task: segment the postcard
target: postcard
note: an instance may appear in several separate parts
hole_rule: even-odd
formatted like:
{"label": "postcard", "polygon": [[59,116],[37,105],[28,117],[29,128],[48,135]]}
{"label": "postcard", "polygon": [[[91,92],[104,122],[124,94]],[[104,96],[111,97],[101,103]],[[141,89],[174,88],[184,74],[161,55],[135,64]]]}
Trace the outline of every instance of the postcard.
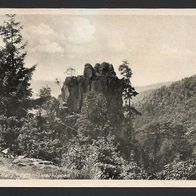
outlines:
{"label": "postcard", "polygon": [[184,187],[196,187],[196,61],[196,9],[0,9],[0,180],[0,186],[47,187]]}

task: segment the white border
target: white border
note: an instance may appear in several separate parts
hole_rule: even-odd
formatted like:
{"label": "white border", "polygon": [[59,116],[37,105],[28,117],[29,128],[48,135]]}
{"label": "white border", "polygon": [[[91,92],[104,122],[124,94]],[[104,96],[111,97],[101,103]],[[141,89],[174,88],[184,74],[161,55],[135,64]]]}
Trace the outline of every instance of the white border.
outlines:
{"label": "white border", "polygon": [[196,187],[196,180],[191,180],[193,181],[187,180],[188,181],[182,180],[133,180],[0,180],[0,187],[190,187]]}
{"label": "white border", "polygon": [[61,8],[57,9],[40,9],[36,8],[32,9],[24,9],[16,8],[12,9],[4,8],[0,8],[0,14],[4,14],[11,13],[28,15],[32,14],[33,15],[177,15],[181,16],[184,15],[188,15],[193,16],[191,15],[196,15],[196,9],[76,9]]}

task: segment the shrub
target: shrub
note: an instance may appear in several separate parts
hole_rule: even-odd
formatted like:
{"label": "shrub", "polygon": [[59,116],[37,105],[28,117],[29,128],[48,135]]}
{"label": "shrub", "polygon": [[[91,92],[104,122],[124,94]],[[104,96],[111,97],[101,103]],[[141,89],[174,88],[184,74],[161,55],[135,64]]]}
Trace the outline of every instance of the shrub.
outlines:
{"label": "shrub", "polygon": [[194,159],[190,159],[186,161],[179,161],[177,162],[176,160],[169,164],[165,165],[164,170],[156,174],[157,178],[157,179],[172,180],[196,180],[196,160]]}

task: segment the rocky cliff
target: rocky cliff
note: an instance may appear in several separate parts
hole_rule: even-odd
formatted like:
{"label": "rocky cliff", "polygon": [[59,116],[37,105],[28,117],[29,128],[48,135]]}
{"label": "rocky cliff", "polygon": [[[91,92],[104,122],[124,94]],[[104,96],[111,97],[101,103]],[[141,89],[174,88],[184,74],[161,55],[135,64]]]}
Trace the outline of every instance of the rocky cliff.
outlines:
{"label": "rocky cliff", "polygon": [[66,78],[62,88],[62,97],[64,102],[68,108],[69,112],[80,113],[85,95],[90,91],[94,91],[97,93],[103,93],[106,98],[107,102],[107,107],[108,113],[112,121],[116,121],[117,119],[121,118],[122,114],[121,109],[122,111],[122,89],[123,91],[121,80],[117,77],[112,64],[106,63],[105,62],[100,64],[96,64],[94,67],[89,64],[85,64],[84,71],[83,75],[68,77]]}
{"label": "rocky cliff", "polygon": [[106,98],[107,112],[109,119],[112,124],[113,128],[113,133],[119,141],[119,149],[124,153],[126,157],[129,157],[130,152],[130,148],[134,149],[135,148],[132,142],[134,139],[134,134],[132,126],[132,119],[127,119],[124,115],[122,105],[123,107],[122,94],[124,85],[122,80],[117,77],[112,64],[105,63],[97,64],[94,67],[89,64],[85,64],[84,71],[83,75],[77,76],[67,77],[64,82],[62,89],[62,94],[61,96],[65,105],[69,113],[80,113],[85,100],[85,96],[87,96],[90,91],[94,91],[97,95],[101,93]]}

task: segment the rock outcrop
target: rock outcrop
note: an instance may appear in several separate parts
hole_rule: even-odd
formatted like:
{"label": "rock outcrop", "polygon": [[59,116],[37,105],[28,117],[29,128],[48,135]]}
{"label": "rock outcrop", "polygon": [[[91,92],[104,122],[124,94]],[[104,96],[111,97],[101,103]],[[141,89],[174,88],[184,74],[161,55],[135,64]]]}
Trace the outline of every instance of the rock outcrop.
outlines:
{"label": "rock outcrop", "polygon": [[121,113],[122,103],[122,96],[121,98],[123,88],[122,87],[121,80],[117,77],[112,64],[106,63],[105,62],[100,64],[97,63],[94,67],[89,64],[85,64],[84,71],[83,75],[68,77],[66,78],[62,88],[62,97],[64,102],[68,108],[70,112],[80,113],[85,95],[90,91],[94,91],[97,93],[103,93],[106,98],[107,102],[107,108],[111,121],[115,121],[122,117],[122,111]]}
{"label": "rock outcrop", "polygon": [[[122,80],[117,77],[112,64],[106,63],[105,62],[100,64],[97,63],[94,67],[88,63],[84,67],[84,71],[83,75],[77,76],[67,77],[62,88],[62,94],[61,96],[67,109],[67,113],[80,113],[84,104],[85,97],[91,92],[94,91],[96,95],[103,94],[106,100],[107,113],[107,117],[110,121],[114,129],[112,131],[119,143],[119,150],[122,151],[125,157],[129,157],[130,153],[130,148],[134,149],[131,142],[132,142],[134,138],[131,119],[127,120],[124,115],[123,111],[123,107],[122,94],[124,86],[123,80]],[[89,107],[89,111],[91,110]]]}

